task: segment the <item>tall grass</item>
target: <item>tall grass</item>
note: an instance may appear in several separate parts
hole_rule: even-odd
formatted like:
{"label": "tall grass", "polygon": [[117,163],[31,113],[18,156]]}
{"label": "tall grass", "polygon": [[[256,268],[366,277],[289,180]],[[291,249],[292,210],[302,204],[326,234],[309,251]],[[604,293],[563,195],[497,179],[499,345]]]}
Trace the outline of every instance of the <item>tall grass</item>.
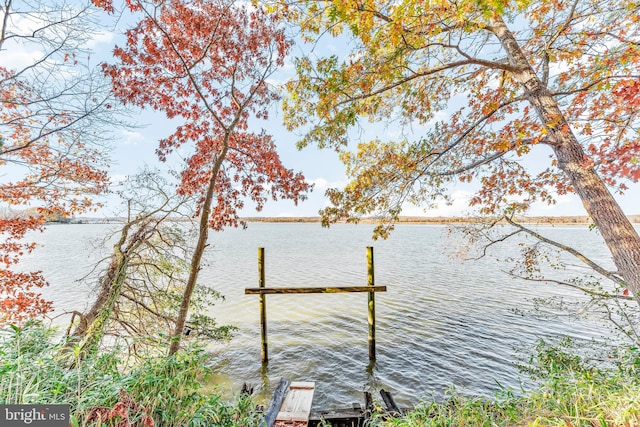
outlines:
{"label": "tall grass", "polygon": [[[22,328],[14,327],[0,331],[0,404],[70,404],[73,426],[174,426],[253,427],[258,425],[259,417],[250,398],[241,396],[234,402],[228,402],[215,393],[203,393],[200,384],[207,378],[206,355],[201,349],[193,348],[171,357],[150,356],[131,367],[124,367],[116,350],[85,359],[54,340],[53,331],[34,322]],[[640,427],[640,349],[633,347],[622,347],[612,350],[597,359],[578,353],[567,340],[553,345],[540,340],[533,356],[521,366],[521,371],[537,381],[539,386],[521,397],[505,389],[491,399],[467,397],[451,392],[443,402],[425,401],[401,418],[390,418],[382,411],[375,412],[368,422],[368,427],[418,427],[441,426],[446,427],[487,426]]]}
{"label": "tall grass", "polygon": [[53,331],[36,323],[31,323],[21,328],[13,327],[3,330],[0,336],[0,404],[67,404],[71,406],[72,424],[77,426],[94,425],[106,426],[129,425],[120,423],[125,421],[134,426],[240,426],[253,427],[258,424],[259,419],[250,398],[241,397],[234,403],[226,402],[218,394],[201,392],[201,381],[207,377],[206,354],[201,349],[193,348],[170,357],[152,356],[131,367],[123,367],[117,350],[106,352],[90,358],[80,359],[78,354],[64,347],[64,343],[55,343]]}
{"label": "tall grass", "polygon": [[552,345],[540,340],[534,355],[521,371],[538,381],[538,387],[522,396],[517,397],[509,391],[503,391],[492,400],[467,397],[452,393],[442,402],[423,402],[402,418],[390,419],[382,412],[374,413],[368,423],[368,427],[397,427],[420,426],[428,427],[505,426],[620,427],[631,427],[640,426],[640,351],[634,347],[622,347],[610,352],[596,362],[574,352],[569,339]]}

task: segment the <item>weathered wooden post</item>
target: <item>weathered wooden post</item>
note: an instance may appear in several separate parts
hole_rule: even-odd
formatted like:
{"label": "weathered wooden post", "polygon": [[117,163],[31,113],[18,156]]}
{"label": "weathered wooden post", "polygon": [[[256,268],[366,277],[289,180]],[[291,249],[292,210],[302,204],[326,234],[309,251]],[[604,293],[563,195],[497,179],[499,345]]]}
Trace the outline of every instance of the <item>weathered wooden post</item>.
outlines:
{"label": "weathered wooden post", "polygon": [[[263,364],[268,363],[268,349],[267,334],[266,311],[266,295],[262,292],[259,296],[260,319],[261,327],[261,355]],[[265,266],[264,247],[258,247],[258,263],[259,285],[260,289],[265,287]]]}
{"label": "weathered wooden post", "polygon": [[[375,292],[371,291],[368,294],[368,332],[369,354],[369,360],[372,361],[376,360],[375,339]],[[373,247],[367,247],[367,259],[368,281],[368,286],[373,288],[375,286],[374,269]]]}
{"label": "weathered wooden post", "polygon": [[368,292],[368,331],[369,353],[370,367],[376,361],[375,346],[375,292],[386,292],[386,286],[375,286],[374,273],[373,247],[367,247],[368,277],[368,281],[367,286],[346,286],[348,287],[334,286],[306,287],[292,287],[266,288],[265,277],[265,262],[264,248],[258,248],[258,258],[259,288],[245,288],[245,294],[250,295],[259,294],[261,333],[261,348],[263,367],[264,369],[268,361],[268,350],[266,316],[266,294],[302,294],[323,293],[332,294],[337,293]]}

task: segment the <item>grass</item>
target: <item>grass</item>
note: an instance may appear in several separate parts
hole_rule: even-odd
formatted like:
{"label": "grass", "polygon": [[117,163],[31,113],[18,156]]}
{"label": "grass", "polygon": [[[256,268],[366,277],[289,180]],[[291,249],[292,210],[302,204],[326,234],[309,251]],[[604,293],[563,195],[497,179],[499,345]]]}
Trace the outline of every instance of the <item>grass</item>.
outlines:
{"label": "grass", "polygon": [[[6,329],[0,335],[0,404],[70,404],[73,426],[171,426],[256,427],[261,419],[250,397],[239,397],[233,402],[226,401],[217,393],[204,393],[201,385],[208,375],[206,355],[201,349],[192,348],[173,357],[149,356],[130,368],[122,366],[117,351],[107,352],[82,360],[72,351],[64,351],[64,343],[54,343],[53,332],[34,322],[23,327]],[[452,391],[443,402],[425,401],[401,418],[390,419],[381,410],[374,413],[367,427],[441,426],[446,427],[487,426],[640,427],[640,351],[636,348],[619,348],[600,357],[596,363],[592,357],[580,356],[569,339],[552,345],[541,340],[530,360],[521,366],[521,371],[537,381],[539,386],[522,397],[504,389],[493,400],[463,396]]]}
{"label": "grass", "polygon": [[640,426],[640,353],[637,348],[620,348],[611,354],[606,355],[606,362],[597,364],[588,363],[586,357],[582,357],[573,352],[571,341],[567,339],[553,346],[541,341],[528,365],[522,366],[522,370],[538,381],[539,387],[519,397],[505,390],[492,400],[481,399],[451,394],[442,402],[424,402],[402,418],[389,419],[382,413],[376,413],[369,423],[369,427],[441,426],[446,427],[480,426],[524,426],[539,427],[543,426],[582,427],[629,427]]}
{"label": "grass", "polygon": [[64,343],[54,343],[53,331],[33,322],[22,328],[13,327],[2,331],[0,338],[0,404],[69,404],[71,408],[71,425],[76,426],[177,426],[254,427],[258,424],[259,416],[254,410],[255,406],[249,397],[240,397],[234,402],[227,402],[217,393],[202,393],[201,382],[206,379],[208,371],[205,367],[207,355],[196,347],[172,357],[151,356],[132,367],[123,367],[117,350],[102,353],[93,357],[80,360],[72,350],[65,350]]}
{"label": "grass", "polygon": [[386,419],[380,412],[370,421],[369,426],[391,427],[420,426],[456,427],[469,426],[559,426],[572,427],[583,426],[587,427],[602,426],[640,426],[640,389],[637,385],[601,384],[585,381],[567,381],[562,388],[552,389],[544,387],[524,397],[495,399],[491,401],[455,395],[440,403],[432,402],[421,404],[402,418],[394,419]]}

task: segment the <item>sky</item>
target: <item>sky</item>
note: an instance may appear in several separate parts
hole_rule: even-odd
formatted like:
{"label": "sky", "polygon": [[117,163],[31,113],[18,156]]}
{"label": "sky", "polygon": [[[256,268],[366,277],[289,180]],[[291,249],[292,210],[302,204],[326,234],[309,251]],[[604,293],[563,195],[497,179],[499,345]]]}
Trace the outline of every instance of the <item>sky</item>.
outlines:
{"label": "sky", "polygon": [[[342,188],[348,182],[344,172],[344,167],[333,150],[320,150],[311,146],[300,150],[296,148],[297,135],[288,132],[282,125],[282,113],[276,110],[268,123],[262,123],[266,131],[273,136],[284,165],[289,168],[303,172],[308,182],[313,183],[314,187],[307,200],[296,206],[290,201],[268,201],[261,212],[257,212],[251,207],[245,208],[240,216],[281,217],[298,217],[317,216],[319,210],[329,205],[324,194],[329,187]],[[111,172],[113,179],[119,181],[129,174],[133,173],[144,164],[154,167],[159,165],[154,153],[158,140],[169,135],[173,128],[161,114],[150,114],[144,111],[138,119],[142,123],[148,123],[145,127],[132,130],[123,130],[120,134],[122,139],[115,142]],[[406,206],[402,215],[409,216],[463,216],[471,213],[468,204],[476,185],[461,184],[450,189],[455,202],[450,207],[441,202],[437,209],[426,210],[418,206]],[[574,195],[558,197],[556,205],[537,204],[531,209],[530,216],[563,216],[586,215],[579,198]],[[627,215],[640,214],[640,185],[636,184],[624,196],[614,195]],[[535,167],[548,162],[550,150],[542,146],[538,151],[530,154],[527,160]]]}
{"label": "sky", "polygon": [[[299,135],[287,131],[282,124],[283,116],[278,106],[274,106],[269,122],[256,123],[255,132],[263,128],[273,136],[284,165],[289,168],[302,172],[306,178],[314,187],[307,200],[296,206],[290,201],[269,201],[261,212],[257,212],[249,205],[241,212],[242,216],[294,217],[316,216],[328,203],[323,193],[330,187],[342,188],[347,182],[343,167],[335,152],[311,147],[298,150],[295,145]],[[161,113],[141,111],[128,118],[140,126],[135,128],[115,130],[112,146],[110,174],[113,182],[118,182],[128,175],[134,174],[146,165],[151,168],[161,166],[154,152],[159,140],[170,135],[176,126]],[[450,189],[454,201],[451,206],[440,204],[437,209],[426,210],[419,206],[407,206],[402,215],[415,216],[458,216],[470,213],[467,203],[475,187],[471,185],[460,185]],[[586,215],[581,203],[576,196],[562,196],[557,199],[557,204],[550,206],[541,204],[535,205],[529,213],[533,216]],[[93,61],[108,60],[115,44],[122,41],[119,31],[128,24],[123,20],[115,31],[105,31],[97,35],[90,44],[96,51]],[[0,65],[17,67],[28,62],[38,54],[36,47],[9,48],[0,57]],[[630,190],[623,196],[615,195],[626,214],[640,214],[640,185],[632,184]],[[307,46],[297,45],[293,49],[286,66],[270,80],[274,84],[281,84],[293,75],[293,57],[298,53],[306,52]],[[534,168],[549,162],[550,149],[541,148],[528,156],[527,162]],[[318,55],[335,53],[342,48],[337,42],[315,46]],[[101,216],[121,212],[121,204],[114,199],[109,199],[107,208],[100,211]],[[395,129],[380,129],[380,139],[393,135]],[[174,159],[174,166],[180,168],[180,159]]]}

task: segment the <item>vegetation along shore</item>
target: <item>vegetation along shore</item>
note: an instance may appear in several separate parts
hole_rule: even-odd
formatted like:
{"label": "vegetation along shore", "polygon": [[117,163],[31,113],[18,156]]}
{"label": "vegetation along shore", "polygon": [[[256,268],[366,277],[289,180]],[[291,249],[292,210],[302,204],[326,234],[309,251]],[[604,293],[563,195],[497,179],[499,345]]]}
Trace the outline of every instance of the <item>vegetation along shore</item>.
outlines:
{"label": "vegetation along shore", "polygon": [[[360,426],[497,426],[640,427],[640,138],[640,2],[636,0],[262,0],[4,0],[0,10],[0,425],[41,425],[50,405],[66,405],[55,426],[91,427],[258,426],[330,426],[331,420],[310,420],[317,376],[354,379],[365,393],[381,385],[406,383],[414,401],[405,413],[375,401]],[[308,249],[292,249],[307,238],[302,226],[252,225],[266,233],[246,244],[259,247],[260,269],[249,266],[240,235],[248,222],[322,223],[343,238],[330,241],[325,228],[312,244],[335,258],[302,260]],[[224,376],[251,350],[234,340],[261,335],[262,363],[241,372],[262,381],[263,391],[224,391]],[[308,347],[319,347],[323,360],[304,360],[290,375],[300,381],[269,411],[270,378],[291,368]],[[296,229],[276,246],[288,254],[273,263],[307,288],[284,288],[280,276],[265,272],[263,247],[281,237],[286,229]],[[315,302],[311,296],[355,298],[363,296],[361,324],[332,302]],[[337,342],[352,332],[367,337],[369,365],[358,364],[350,343]],[[279,363],[267,358],[267,312],[283,349]],[[308,285],[307,269],[326,267],[319,280],[344,280],[349,286]],[[416,380],[418,362],[440,369],[427,386]],[[75,232],[85,232],[98,256],[90,262]],[[347,236],[368,250],[359,271]],[[468,372],[486,372],[511,380],[508,387],[493,377],[469,378]],[[279,293],[302,293],[279,306],[271,303]],[[38,257],[57,234],[60,244],[49,257]],[[260,326],[245,319],[250,307],[259,307]],[[355,223],[367,223],[366,236],[350,234]],[[305,400],[304,411],[288,410],[295,398]],[[373,243],[383,255],[374,274]],[[377,340],[375,332],[381,325],[394,332]],[[255,295],[249,303],[236,298],[243,291]],[[397,224],[446,224],[452,227],[401,226]],[[286,334],[277,329],[284,322],[295,325]],[[434,213],[435,217],[405,216],[412,212]],[[324,334],[304,329],[322,323]],[[259,284],[248,291],[241,286],[252,279]]]}

